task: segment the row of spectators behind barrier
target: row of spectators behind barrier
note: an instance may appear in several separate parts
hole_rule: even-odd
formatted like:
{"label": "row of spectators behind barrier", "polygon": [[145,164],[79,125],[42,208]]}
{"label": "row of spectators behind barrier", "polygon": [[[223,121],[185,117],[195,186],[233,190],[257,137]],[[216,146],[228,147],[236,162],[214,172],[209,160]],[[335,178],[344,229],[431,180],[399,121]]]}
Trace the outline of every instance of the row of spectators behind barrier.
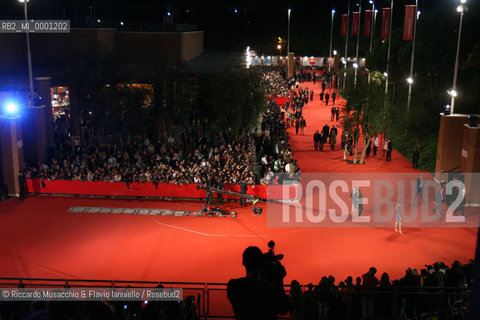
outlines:
{"label": "row of spectators behind barrier", "polygon": [[[248,247],[243,254],[243,263],[247,275],[243,278],[229,280],[227,294],[238,319],[276,319],[278,315],[284,315],[288,312],[291,318],[303,320],[312,319],[464,319],[468,310],[470,295],[473,284],[474,261],[470,260],[467,264],[463,265],[457,260],[449,267],[441,261],[427,266],[419,272],[415,269],[408,268],[402,278],[393,281],[385,271],[378,280],[377,269],[373,266],[363,275],[356,277],[355,283],[351,275],[337,285],[336,280],[332,275],[322,277],[317,286],[311,283],[303,288],[296,279],[291,282],[288,295],[283,284],[283,280],[287,273],[280,261],[284,256],[274,254],[274,242],[270,240],[268,252],[262,253],[258,247]],[[282,284],[279,288],[278,283]]]}

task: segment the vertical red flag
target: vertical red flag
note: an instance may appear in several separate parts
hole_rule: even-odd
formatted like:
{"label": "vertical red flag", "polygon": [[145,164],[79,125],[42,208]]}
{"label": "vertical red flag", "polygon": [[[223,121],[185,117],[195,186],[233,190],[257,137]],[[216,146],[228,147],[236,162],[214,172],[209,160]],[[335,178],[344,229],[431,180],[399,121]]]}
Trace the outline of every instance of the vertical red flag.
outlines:
{"label": "vertical red flag", "polygon": [[346,36],[347,32],[348,20],[348,14],[342,14],[341,27],[341,36]]}
{"label": "vertical red flag", "polygon": [[373,17],[372,10],[365,10],[364,35],[364,37],[370,37],[372,32]]}
{"label": "vertical red flag", "polygon": [[405,5],[405,16],[404,25],[403,36],[403,40],[412,40],[413,38],[413,32],[415,20],[416,9],[415,5]]}
{"label": "vertical red flag", "polygon": [[352,30],[351,34],[352,36],[356,36],[358,35],[359,27],[359,12],[353,12],[352,15]]}
{"label": "vertical red flag", "polygon": [[388,39],[390,30],[391,9],[392,8],[383,8],[382,17],[381,36],[384,40]]}

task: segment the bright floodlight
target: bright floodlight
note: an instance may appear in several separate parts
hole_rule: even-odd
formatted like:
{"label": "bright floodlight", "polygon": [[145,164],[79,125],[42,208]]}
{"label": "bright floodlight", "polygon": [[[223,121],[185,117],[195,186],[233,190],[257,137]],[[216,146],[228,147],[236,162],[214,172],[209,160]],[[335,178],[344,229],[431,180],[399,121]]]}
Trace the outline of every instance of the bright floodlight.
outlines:
{"label": "bright floodlight", "polygon": [[468,1],[465,0],[461,0],[461,3],[464,4]]}
{"label": "bright floodlight", "polygon": [[388,73],[386,72],[385,72],[382,74],[386,77],[388,77]]}
{"label": "bright floodlight", "polygon": [[279,43],[277,46],[277,49],[281,50],[279,49],[281,49],[281,45]]}
{"label": "bright floodlight", "polygon": [[[21,3],[24,3],[25,1],[26,0],[17,0]],[[28,4],[29,0],[28,0],[26,1]]]}
{"label": "bright floodlight", "polygon": [[167,16],[171,16],[171,12],[169,10],[167,13]]}
{"label": "bright floodlight", "polygon": [[447,91],[449,95],[451,95],[453,97],[457,97],[458,94],[456,90],[452,89],[452,90]]}
{"label": "bright floodlight", "polygon": [[410,84],[414,83],[413,82],[413,78],[409,77],[408,79],[407,77],[407,82]]}
{"label": "bright floodlight", "polygon": [[358,68],[358,64],[356,63],[354,63],[353,66],[354,68]]}
{"label": "bright floodlight", "polygon": [[5,106],[5,111],[7,115],[13,115],[17,114],[18,110],[18,106],[14,103],[12,102],[8,102]]}
{"label": "bright floodlight", "polygon": [[336,11],[335,10],[335,9],[332,9],[331,13],[332,12],[333,15]]}
{"label": "bright floodlight", "polygon": [[291,13],[291,9],[289,7],[288,11],[289,15]]}
{"label": "bright floodlight", "polygon": [[463,13],[464,7],[461,5],[459,5],[457,8],[457,12],[461,13],[462,11]]}
{"label": "bright floodlight", "polygon": [[122,25],[123,27],[124,24],[123,20],[122,22],[121,20],[120,25]]}
{"label": "bright floodlight", "polygon": [[333,50],[333,55],[337,55],[337,50]]}
{"label": "bright floodlight", "polygon": [[235,11],[233,12],[238,13],[238,10],[236,9],[233,10]]}
{"label": "bright floodlight", "polygon": [[373,0],[369,0],[369,3],[372,4],[373,4]]}

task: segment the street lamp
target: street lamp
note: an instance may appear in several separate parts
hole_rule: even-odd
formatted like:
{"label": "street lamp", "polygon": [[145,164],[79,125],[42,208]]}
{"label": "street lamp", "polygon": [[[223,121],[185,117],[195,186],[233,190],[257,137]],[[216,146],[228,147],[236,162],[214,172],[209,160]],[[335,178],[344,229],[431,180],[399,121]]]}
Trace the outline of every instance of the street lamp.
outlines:
{"label": "street lamp", "polygon": [[[30,93],[32,99],[33,97],[33,80],[32,69],[31,52],[30,45],[29,32],[29,28],[27,28],[26,32],[27,52],[28,65],[29,77]],[[19,2],[24,4],[24,11],[25,21],[28,27],[27,3],[30,1],[28,0],[18,0]]]}
{"label": "street lamp", "polygon": [[289,58],[290,42],[290,22],[291,10],[289,7],[288,12],[288,27],[287,44],[287,78],[289,78],[289,70],[290,62]]}
{"label": "street lamp", "polygon": [[280,43],[279,45],[278,43],[277,48],[279,51],[279,56],[281,56],[281,51],[282,47]]}
{"label": "street lamp", "polygon": [[411,103],[411,96],[413,80],[413,69],[414,65],[415,49],[416,33],[417,25],[417,21],[419,17],[418,11],[418,0],[416,0],[415,9],[415,15],[416,19],[414,19],[413,35],[412,44],[411,60],[410,69],[410,74],[408,79],[407,80],[409,84],[407,103],[407,115],[409,114]]}
{"label": "street lamp", "polygon": [[346,71],[347,63],[348,43],[349,28],[350,10],[350,1],[348,1],[347,10],[347,24],[346,29],[345,46],[345,50],[344,57],[342,61],[342,62],[344,65],[343,84],[343,90],[345,90],[346,82],[346,75],[347,75]]}
{"label": "street lamp", "polygon": [[357,4],[359,7],[358,23],[357,38],[356,55],[356,59],[357,67],[355,67],[354,87],[356,89],[358,70],[359,52],[360,31],[361,21],[361,1]]}
{"label": "street lamp", "polygon": [[[332,16],[331,21],[331,28],[330,39],[329,56],[331,59],[332,55],[332,46],[333,30],[333,26],[335,10],[336,9],[332,9],[331,12]],[[329,72],[331,68],[330,62],[329,65]]]}
{"label": "street lamp", "polygon": [[451,103],[450,114],[452,115],[454,114],[455,98],[457,96],[456,85],[458,72],[458,68],[459,52],[461,40],[461,35],[463,22],[463,18],[464,12],[468,10],[467,9],[465,5],[466,1],[467,0],[461,0],[461,4],[457,8],[457,12],[461,13],[460,14],[459,30],[458,35],[457,44],[456,57],[454,69],[454,74],[452,90],[451,89],[449,93],[451,96]]}

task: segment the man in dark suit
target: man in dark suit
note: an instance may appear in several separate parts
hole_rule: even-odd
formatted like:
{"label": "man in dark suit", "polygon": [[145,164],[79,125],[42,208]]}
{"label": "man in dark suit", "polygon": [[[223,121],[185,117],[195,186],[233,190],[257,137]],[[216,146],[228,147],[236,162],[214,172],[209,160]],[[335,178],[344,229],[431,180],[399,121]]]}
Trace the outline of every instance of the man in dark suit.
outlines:
{"label": "man in dark suit", "polygon": [[[245,181],[243,180],[242,179],[239,183],[240,191],[241,194],[247,194],[247,185]],[[246,207],[247,205],[246,198],[241,197],[240,200],[240,205]]]}
{"label": "man in dark suit", "polygon": [[[222,190],[223,190],[224,186],[224,183],[222,178],[220,177],[218,182],[217,185],[217,189]],[[221,193],[217,193],[217,199],[220,204],[223,204],[223,194]]]}
{"label": "man in dark suit", "polygon": [[420,149],[416,148],[413,153],[412,156],[412,164],[413,168],[417,169],[418,167],[418,162],[420,154],[419,155],[419,150]]}
{"label": "man in dark suit", "polygon": [[315,150],[318,150],[320,141],[320,134],[318,130],[315,133],[313,138],[314,142]]}
{"label": "man in dark suit", "polygon": [[327,143],[327,140],[329,136],[330,130],[330,126],[329,128],[328,124],[325,124],[322,130],[323,132],[323,143]]}
{"label": "man in dark suit", "polygon": [[25,178],[21,169],[19,172],[18,178],[19,188],[19,200],[24,200],[25,196]]}

